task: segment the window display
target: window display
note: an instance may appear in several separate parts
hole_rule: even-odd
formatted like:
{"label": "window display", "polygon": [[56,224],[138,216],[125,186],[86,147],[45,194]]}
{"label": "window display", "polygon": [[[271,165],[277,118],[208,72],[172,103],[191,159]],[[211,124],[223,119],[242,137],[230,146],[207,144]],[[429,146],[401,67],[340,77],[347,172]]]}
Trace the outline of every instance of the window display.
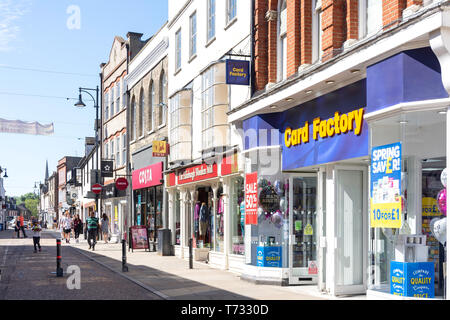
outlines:
{"label": "window display", "polygon": [[244,177],[238,177],[231,180],[230,208],[231,232],[231,239],[232,243],[231,248],[231,254],[244,255],[244,244],[245,222],[245,212],[244,189]]}
{"label": "window display", "polygon": [[[369,279],[369,289],[400,295],[432,298],[443,296],[443,284],[442,265],[444,261],[444,249],[437,239],[440,235],[441,229],[437,226],[444,223],[446,205],[444,198],[445,187],[441,180],[441,176],[446,166],[446,117],[435,111],[419,111],[401,114],[384,119],[371,122],[371,148],[396,143],[401,143],[401,180],[399,188],[401,192],[400,202],[401,212],[401,228],[382,227],[370,229],[369,262],[370,266]],[[409,287],[403,287],[404,282],[410,280],[423,285],[427,281],[432,281],[431,291],[426,291],[427,284],[422,286],[423,293],[416,290],[413,294]],[[423,277],[419,276],[413,279],[410,273],[428,275]]]}

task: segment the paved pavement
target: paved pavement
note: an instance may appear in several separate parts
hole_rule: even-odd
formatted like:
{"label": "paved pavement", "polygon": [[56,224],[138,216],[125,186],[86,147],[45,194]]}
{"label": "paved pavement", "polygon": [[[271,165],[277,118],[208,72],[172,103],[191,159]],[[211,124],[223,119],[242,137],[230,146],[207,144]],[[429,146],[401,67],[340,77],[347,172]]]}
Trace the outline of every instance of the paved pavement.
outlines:
{"label": "paved pavement", "polygon": [[18,239],[12,230],[0,231],[0,268],[1,272],[0,285],[0,300],[83,300],[129,300],[162,300],[162,298],[113,272],[89,259],[70,246],[63,246],[61,251],[64,257],[62,265],[65,272],[70,265],[78,266],[80,271],[80,289],[68,290],[67,281],[73,286],[77,283],[68,278],[72,275],[66,274],[61,278],[51,273],[56,271],[56,241],[52,234],[44,233],[41,240],[42,252],[34,253],[32,237]]}
{"label": "paved pavement", "polygon": [[[0,268],[4,274],[0,282],[0,299],[15,299],[25,295],[31,299],[86,299],[93,294],[96,299],[151,299],[174,300],[328,300],[337,299],[320,293],[316,285],[283,287],[274,285],[258,285],[242,280],[234,273],[213,268],[202,262],[194,262],[194,269],[189,269],[188,261],[172,256],[161,256],[154,252],[148,252],[141,250],[127,253],[128,272],[122,272],[122,249],[120,244],[98,242],[94,251],[89,250],[87,242],[83,239],[77,244],[73,238],[69,245],[62,241],[62,259],[64,271],[70,265],[79,265],[81,270],[81,290],[68,290],[66,285],[67,275],[63,278],[58,278],[52,273],[56,268],[56,232],[44,231],[42,242],[44,249],[42,253],[33,253],[31,238],[25,239],[12,238],[13,231],[0,232]],[[366,296],[358,296],[339,299],[362,300]],[[29,287],[39,287],[38,291],[34,290],[30,291]]]}

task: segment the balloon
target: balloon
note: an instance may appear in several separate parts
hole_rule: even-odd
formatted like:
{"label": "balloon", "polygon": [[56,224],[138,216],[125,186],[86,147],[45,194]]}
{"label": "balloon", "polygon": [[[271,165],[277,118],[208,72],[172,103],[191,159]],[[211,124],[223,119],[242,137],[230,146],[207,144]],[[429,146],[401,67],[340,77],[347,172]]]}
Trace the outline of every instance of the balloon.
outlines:
{"label": "balloon", "polygon": [[446,218],[441,218],[443,219],[437,218],[435,218],[431,220],[430,224],[430,228],[433,235],[440,243],[444,245],[446,242],[446,226],[447,222]]}
{"label": "balloon", "polygon": [[284,197],[282,197],[280,201],[280,208],[282,211],[286,211],[286,201]]}
{"label": "balloon", "polygon": [[445,168],[442,172],[440,177],[441,181],[441,182],[445,188],[446,186],[447,188],[447,171],[446,169],[448,168]]}
{"label": "balloon", "polygon": [[282,221],[283,221],[281,212],[279,211],[276,212],[276,213],[272,215],[271,220],[274,225],[278,228],[280,228],[282,225]]}
{"label": "balloon", "polygon": [[258,181],[258,186],[262,188],[266,187],[268,185],[268,181],[267,180],[263,178],[259,178]]}
{"label": "balloon", "polygon": [[438,194],[437,198],[438,206],[439,209],[442,214],[446,216],[446,211],[447,207],[446,202],[446,189],[442,189]]}

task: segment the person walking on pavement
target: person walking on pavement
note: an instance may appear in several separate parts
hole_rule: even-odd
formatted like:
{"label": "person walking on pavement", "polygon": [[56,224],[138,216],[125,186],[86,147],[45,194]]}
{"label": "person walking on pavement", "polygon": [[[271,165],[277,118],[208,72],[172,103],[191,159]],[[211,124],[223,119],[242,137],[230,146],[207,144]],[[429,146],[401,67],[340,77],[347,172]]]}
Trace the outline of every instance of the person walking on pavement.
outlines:
{"label": "person walking on pavement", "polygon": [[63,221],[64,236],[66,240],[66,243],[70,243],[70,236],[73,222],[68,211],[67,210],[65,219]]}
{"label": "person walking on pavement", "polygon": [[17,235],[18,239],[20,236],[19,237],[20,233],[20,229],[22,231],[24,238],[27,238],[27,236],[25,232],[24,220],[23,215],[24,214],[20,213],[18,230]]}
{"label": "person walking on pavement", "polygon": [[[95,213],[93,212],[92,211],[90,217],[86,220],[88,235],[88,239],[89,249],[95,250],[95,246],[97,241],[97,231],[99,226],[99,222],[97,217],[95,217]],[[90,241],[93,240],[93,242]]]}
{"label": "person walking on pavement", "polygon": [[39,248],[39,252],[41,252],[41,247],[40,243],[41,233],[42,229],[37,221],[34,221],[33,224],[32,229],[33,233],[33,237],[34,253],[38,252],[37,251],[37,247]]}
{"label": "person walking on pavement", "polygon": [[103,214],[101,222],[101,230],[103,237],[105,243],[108,243],[109,235],[109,223],[108,218],[106,214]]}
{"label": "person walking on pavement", "polygon": [[82,233],[83,229],[83,224],[77,213],[73,222],[75,237],[76,244],[77,243],[79,243],[79,235]]}

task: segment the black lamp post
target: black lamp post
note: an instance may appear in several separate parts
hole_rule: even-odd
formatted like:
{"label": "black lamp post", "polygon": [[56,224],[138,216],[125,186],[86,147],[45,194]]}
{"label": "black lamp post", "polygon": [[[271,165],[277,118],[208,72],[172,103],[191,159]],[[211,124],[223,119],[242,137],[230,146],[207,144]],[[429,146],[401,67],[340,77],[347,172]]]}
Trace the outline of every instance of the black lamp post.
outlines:
{"label": "black lamp post", "polygon": [[4,169],[5,173],[3,177],[6,178],[8,178],[7,172],[7,168],[3,168],[1,167],[0,165],[0,177],[1,179],[1,174],[3,171],[3,169]]}

